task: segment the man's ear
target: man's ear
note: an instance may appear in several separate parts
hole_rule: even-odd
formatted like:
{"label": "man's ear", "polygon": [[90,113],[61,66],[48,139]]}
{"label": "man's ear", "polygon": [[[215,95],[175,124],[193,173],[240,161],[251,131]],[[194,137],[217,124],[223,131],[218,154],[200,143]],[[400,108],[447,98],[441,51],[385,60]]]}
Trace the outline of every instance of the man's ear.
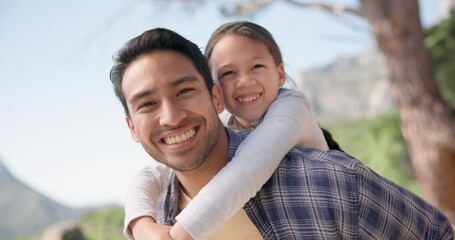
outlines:
{"label": "man's ear", "polygon": [[224,104],[223,100],[222,91],[220,85],[217,83],[215,83],[212,88],[212,101],[217,112],[219,114],[224,111]]}
{"label": "man's ear", "polygon": [[279,81],[279,86],[283,86],[285,84],[286,76],[283,64],[281,63],[278,67],[277,71],[278,69]]}
{"label": "man's ear", "polygon": [[125,118],[128,128],[129,128],[132,139],[136,142],[139,142],[139,139],[135,129],[135,127],[130,117],[128,116],[125,117]]}

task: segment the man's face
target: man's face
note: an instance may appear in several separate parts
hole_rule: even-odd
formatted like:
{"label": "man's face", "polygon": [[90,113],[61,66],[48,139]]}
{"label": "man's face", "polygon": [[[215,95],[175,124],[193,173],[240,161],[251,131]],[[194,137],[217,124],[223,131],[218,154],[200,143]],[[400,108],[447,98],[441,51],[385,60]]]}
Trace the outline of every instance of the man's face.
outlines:
{"label": "man's face", "polygon": [[225,131],[217,115],[223,110],[222,98],[219,86],[215,85],[211,97],[205,85],[203,78],[198,72],[189,58],[178,52],[167,50],[161,50],[140,57],[131,63],[126,70],[123,77],[122,88],[131,117],[125,117],[132,136],[135,141],[140,143],[148,153],[156,160],[178,171],[188,171],[197,169],[216,150],[220,131]]}

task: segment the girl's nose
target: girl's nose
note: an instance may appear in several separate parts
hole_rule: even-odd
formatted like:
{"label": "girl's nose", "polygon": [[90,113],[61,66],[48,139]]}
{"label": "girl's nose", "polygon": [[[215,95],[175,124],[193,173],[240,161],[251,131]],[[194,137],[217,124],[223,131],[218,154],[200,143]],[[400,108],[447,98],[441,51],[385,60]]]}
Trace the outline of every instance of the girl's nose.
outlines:
{"label": "girl's nose", "polygon": [[237,87],[239,88],[243,88],[248,87],[256,83],[253,77],[249,74],[245,74],[247,73],[240,75],[237,81]]}

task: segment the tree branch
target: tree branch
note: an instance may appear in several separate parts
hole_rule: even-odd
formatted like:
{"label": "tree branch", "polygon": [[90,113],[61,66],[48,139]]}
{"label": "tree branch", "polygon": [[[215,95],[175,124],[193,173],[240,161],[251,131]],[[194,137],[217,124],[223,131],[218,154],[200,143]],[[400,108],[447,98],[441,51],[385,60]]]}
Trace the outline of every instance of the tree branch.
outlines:
{"label": "tree branch", "polygon": [[[238,16],[251,16],[255,13],[265,8],[271,4],[273,0],[253,0],[246,2],[248,3],[244,3],[240,0],[236,0],[238,1],[233,1],[233,3],[226,4],[222,4],[220,8],[222,15],[227,16],[225,17]],[[232,5],[235,7],[228,7]]]}
{"label": "tree branch", "polygon": [[95,28],[91,33],[86,36],[82,44],[83,47],[90,45],[91,43],[105,31],[109,29],[111,27],[116,23],[117,23],[119,19],[131,13],[135,8],[139,1],[135,0],[136,1],[130,1],[124,6],[122,8],[115,12]]}
{"label": "tree branch", "polygon": [[[340,19],[340,14],[344,14],[343,13],[352,15],[360,18],[365,19],[361,14],[359,10],[354,8],[350,8],[343,5],[331,5],[321,2],[302,2],[294,0],[283,0],[286,2],[292,5],[294,5],[303,8],[313,8],[320,9],[327,12],[333,17]],[[359,32],[366,33],[370,33],[370,31],[358,26],[345,22],[343,24],[352,29]]]}
{"label": "tree branch", "polygon": [[320,2],[310,2],[312,3],[305,2],[301,2],[294,0],[283,0],[286,2],[290,4],[292,4],[299,7],[306,7],[317,8],[328,12],[332,14],[348,13],[359,17],[363,17],[357,9],[351,8],[341,5],[331,5]]}

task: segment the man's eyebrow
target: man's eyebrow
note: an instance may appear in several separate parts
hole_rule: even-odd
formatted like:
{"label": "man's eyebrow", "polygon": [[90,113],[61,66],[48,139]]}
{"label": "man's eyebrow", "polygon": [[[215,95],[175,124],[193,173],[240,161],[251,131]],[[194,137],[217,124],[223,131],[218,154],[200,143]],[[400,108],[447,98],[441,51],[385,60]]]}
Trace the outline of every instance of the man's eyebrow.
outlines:
{"label": "man's eyebrow", "polygon": [[138,93],[137,93],[133,95],[129,101],[131,103],[133,103],[141,99],[142,98],[146,97],[153,94],[153,91],[143,91]]}
{"label": "man's eyebrow", "polygon": [[[179,86],[180,85],[189,82],[197,82],[198,80],[199,79],[195,76],[189,75],[190,76],[185,76],[177,79],[171,82],[168,87],[170,88]],[[144,91],[134,94],[131,98],[129,102],[132,103],[133,103],[141,99],[142,98],[152,95],[155,91],[154,91],[146,90],[148,91]]]}
{"label": "man's eyebrow", "polygon": [[170,83],[170,87],[175,87],[181,84],[189,82],[197,82],[198,80],[199,79],[195,76],[189,75],[187,76],[186,76],[179,78],[175,80]]}

